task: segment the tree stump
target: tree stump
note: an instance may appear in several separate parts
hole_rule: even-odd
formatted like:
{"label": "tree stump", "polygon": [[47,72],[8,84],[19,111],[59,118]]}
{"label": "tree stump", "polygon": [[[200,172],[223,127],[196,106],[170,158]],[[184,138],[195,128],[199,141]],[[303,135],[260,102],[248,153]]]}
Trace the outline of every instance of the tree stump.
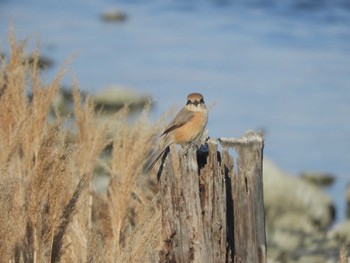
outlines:
{"label": "tree stump", "polygon": [[[163,246],[160,252],[160,262],[266,262],[265,222],[264,217],[262,177],[263,137],[259,134],[250,132],[241,138],[222,139],[216,140],[210,139],[207,143],[207,147],[198,151],[193,148],[188,149],[186,154],[180,153],[170,155],[166,153],[163,157],[159,173],[162,213],[162,232]],[[237,167],[237,175],[234,171],[234,161],[229,152],[229,148],[235,148],[238,154]],[[217,150],[220,141],[222,148],[222,154]]]}

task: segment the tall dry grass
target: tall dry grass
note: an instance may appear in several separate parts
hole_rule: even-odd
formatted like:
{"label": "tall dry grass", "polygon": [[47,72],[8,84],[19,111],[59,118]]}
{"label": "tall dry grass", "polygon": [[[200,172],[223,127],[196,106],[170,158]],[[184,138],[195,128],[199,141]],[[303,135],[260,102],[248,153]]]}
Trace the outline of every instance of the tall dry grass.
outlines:
{"label": "tall dry grass", "polygon": [[[75,82],[74,94],[74,125],[67,128],[66,120],[59,117],[49,118],[55,96],[59,93],[60,82],[65,70],[59,71],[55,79],[49,83],[42,83],[37,62],[40,52],[35,52],[34,63],[25,63],[26,50],[26,42],[17,42],[11,30],[9,38],[11,50],[9,58],[2,58],[0,68],[0,254],[1,262],[135,262],[156,261],[160,232],[160,216],[155,178],[143,175],[143,169],[154,144],[159,125],[151,125],[147,118],[147,107],[136,122],[129,124],[127,106],[113,117],[103,118],[95,112],[92,98],[82,99]],[[95,170],[97,165],[102,166],[110,179],[107,194],[94,192]],[[109,158],[101,159],[102,153],[109,147],[113,148]],[[33,92],[32,100],[28,100],[27,91]]]}

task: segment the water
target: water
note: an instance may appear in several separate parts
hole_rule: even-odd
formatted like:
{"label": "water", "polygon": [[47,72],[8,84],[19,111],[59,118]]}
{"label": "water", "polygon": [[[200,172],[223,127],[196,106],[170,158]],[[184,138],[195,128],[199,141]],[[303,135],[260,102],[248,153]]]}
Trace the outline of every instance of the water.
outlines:
{"label": "water", "polygon": [[[29,36],[41,38],[41,53],[55,59],[56,65],[43,76],[50,80],[67,58],[74,57],[64,83],[70,86],[72,76],[77,78],[81,89],[92,92],[113,84],[120,84],[130,86],[141,92],[153,95],[157,104],[152,117],[156,117],[173,106],[181,107],[185,102],[185,96],[194,90],[203,93],[208,105],[212,105],[208,127],[211,137],[239,137],[248,129],[262,129],[266,130],[265,156],[272,159],[284,170],[296,174],[304,170],[314,170],[327,171],[336,175],[338,182],[329,190],[338,205],[339,217],[343,219],[345,182],[349,181],[350,161],[349,147],[350,143],[350,9],[346,1],[229,1],[191,0],[113,1],[81,0],[77,1],[1,0],[0,5],[0,47],[7,51],[7,35],[9,23],[13,23],[19,40]],[[103,23],[99,15],[109,8],[119,8],[127,13],[128,19],[124,24]]]}

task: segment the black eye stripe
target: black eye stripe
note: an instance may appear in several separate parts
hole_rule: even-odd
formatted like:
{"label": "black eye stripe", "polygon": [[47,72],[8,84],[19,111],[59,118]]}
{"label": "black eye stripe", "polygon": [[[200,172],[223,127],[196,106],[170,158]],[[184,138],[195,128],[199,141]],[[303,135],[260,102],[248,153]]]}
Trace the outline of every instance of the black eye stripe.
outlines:
{"label": "black eye stripe", "polygon": [[186,105],[192,104],[196,106],[199,104],[204,104],[204,100],[202,99],[198,100],[200,101],[196,100],[193,101],[189,100],[187,101]]}

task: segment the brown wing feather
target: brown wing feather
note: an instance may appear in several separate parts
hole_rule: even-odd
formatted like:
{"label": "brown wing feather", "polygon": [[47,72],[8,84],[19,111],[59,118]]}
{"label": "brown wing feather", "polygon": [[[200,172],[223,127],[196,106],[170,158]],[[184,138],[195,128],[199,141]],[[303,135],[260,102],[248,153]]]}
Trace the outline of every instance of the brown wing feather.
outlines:
{"label": "brown wing feather", "polygon": [[174,130],[182,126],[193,118],[194,114],[193,112],[188,110],[185,108],[183,108],[175,117],[162,134],[161,136],[165,135]]}
{"label": "brown wing feather", "polygon": [[[182,126],[192,119],[194,117],[194,113],[184,108],[175,116],[175,117],[162,134],[161,136],[166,135],[170,132]],[[146,171],[147,173],[152,169],[155,164],[160,158],[164,153],[166,150],[172,143],[171,139],[169,137],[165,136],[164,143],[164,145],[160,152],[157,154],[155,158],[148,167]]]}

